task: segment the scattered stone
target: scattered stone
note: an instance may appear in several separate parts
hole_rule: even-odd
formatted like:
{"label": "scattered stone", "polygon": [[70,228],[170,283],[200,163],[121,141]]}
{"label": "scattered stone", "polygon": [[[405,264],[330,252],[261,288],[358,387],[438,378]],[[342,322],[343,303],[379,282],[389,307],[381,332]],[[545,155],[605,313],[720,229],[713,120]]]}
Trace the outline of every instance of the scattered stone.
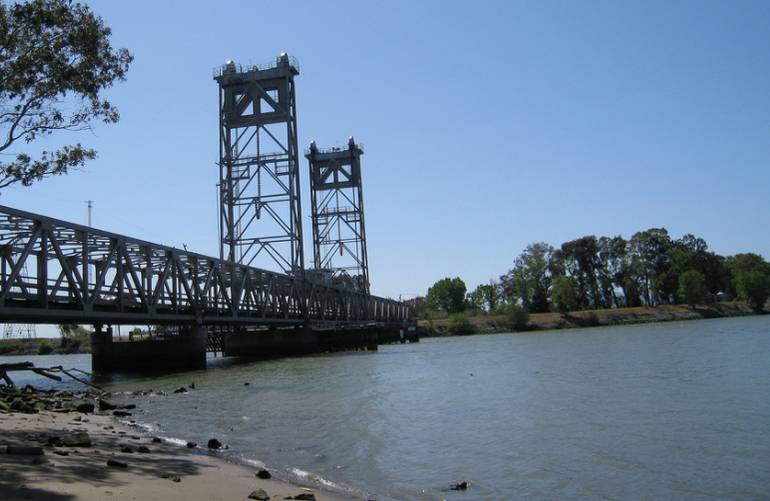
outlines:
{"label": "scattered stone", "polygon": [[190,389],[195,389],[196,387],[194,382],[192,382],[189,386]]}
{"label": "scattered stone", "polygon": [[253,491],[248,495],[248,499],[254,499],[260,501],[266,501],[270,499],[265,490],[262,489],[258,489]]}
{"label": "scattered stone", "polygon": [[91,447],[91,441],[90,437],[87,432],[78,432],[66,436],[62,438],[62,445],[69,447]]}
{"label": "scattered stone", "polygon": [[260,478],[261,479],[270,479],[272,476],[270,472],[266,469],[261,469],[256,473],[256,477]]}
{"label": "scattered stone", "polygon": [[62,456],[69,456],[69,452],[64,450],[54,450],[53,453]]}
{"label": "scattered stone", "polygon": [[130,412],[118,410],[114,410],[112,414],[117,417],[125,417],[133,415]]}
{"label": "scattered stone", "polygon": [[73,421],[76,422],[82,422],[83,419],[82,416],[75,416],[74,418],[73,416]]}
{"label": "scattered stone", "polygon": [[130,409],[135,409],[137,406],[134,404],[128,404],[121,407],[123,409],[132,410]]}
{"label": "scattered stone", "polygon": [[0,445],[0,454],[4,454],[7,453],[8,446],[6,445]]}
{"label": "scattered stone", "polygon": [[452,485],[451,490],[467,490],[468,486],[468,483],[465,481]]}
{"label": "scattered stone", "polygon": [[168,479],[172,480],[172,481],[177,483],[181,482],[181,478],[179,476],[167,474],[163,474],[162,473],[161,478]]}
{"label": "scattered stone", "polygon": [[127,445],[121,448],[121,452],[126,453],[132,453],[134,452],[133,448]]}
{"label": "scattered stone", "polygon": [[153,437],[152,440],[153,443],[162,443],[162,439],[158,437]]}
{"label": "scattered stone", "polygon": [[108,401],[103,399],[99,399],[98,402],[98,406],[100,411],[105,411],[114,410],[118,408],[118,406]]}
{"label": "scattered stone", "polygon": [[8,454],[17,455],[21,455],[42,456],[44,453],[43,448],[38,446],[24,446],[8,445],[6,452]]}
{"label": "scattered stone", "polygon": [[315,495],[311,493],[302,493],[292,497],[290,496],[283,499],[289,499],[307,501],[316,501]]}
{"label": "scattered stone", "polygon": [[143,445],[137,448],[137,451],[140,453],[149,453],[151,452],[149,448]]}
{"label": "scattered stone", "polygon": [[43,456],[36,456],[38,457],[34,457],[31,463],[33,465],[39,465],[47,463],[49,461]]}
{"label": "scattered stone", "polygon": [[184,393],[188,392],[187,388],[183,387],[180,387],[173,391],[173,393]]}
{"label": "scattered stone", "polygon": [[106,464],[111,467],[121,468],[126,469],[128,466],[128,464],[124,462],[117,460],[113,459],[109,459]]}
{"label": "scattered stone", "polygon": [[61,437],[57,436],[49,436],[47,439],[47,443],[50,445],[60,447],[64,445],[62,440]]}
{"label": "scattered stone", "polygon": [[197,443],[191,442],[187,442],[186,447],[192,449],[197,447]]}
{"label": "scattered stone", "polygon": [[249,382],[245,382],[244,385],[244,386],[248,386],[251,384]]}
{"label": "scattered stone", "polygon": [[222,447],[222,443],[218,440],[215,438],[213,438],[209,440],[207,445],[209,449],[216,450],[216,449],[220,449]]}
{"label": "scattered stone", "polygon": [[93,413],[95,409],[95,405],[92,403],[87,403],[89,402],[85,403],[82,403],[76,406],[75,410],[78,412],[83,413]]}

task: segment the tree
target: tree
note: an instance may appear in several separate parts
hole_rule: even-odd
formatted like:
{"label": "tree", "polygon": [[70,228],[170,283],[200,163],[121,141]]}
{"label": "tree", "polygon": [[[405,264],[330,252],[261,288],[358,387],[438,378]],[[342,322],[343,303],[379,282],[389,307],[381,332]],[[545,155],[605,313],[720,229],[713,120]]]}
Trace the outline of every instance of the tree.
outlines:
{"label": "tree", "polygon": [[758,270],[743,271],[738,277],[736,283],[736,287],[739,298],[744,301],[757,310],[762,310],[767,301],[770,296],[770,276]]}
{"label": "tree", "polygon": [[490,313],[496,310],[502,298],[500,284],[490,280],[489,284],[480,284],[473,292],[468,295],[468,301],[473,309],[483,309]]}
{"label": "tree", "polygon": [[645,231],[638,232],[629,240],[628,252],[635,279],[638,283],[644,302],[648,305],[654,305],[664,302],[671,302],[677,287],[666,278],[671,265],[670,254],[672,243],[670,236],[665,228],[652,228]]}
{"label": "tree", "polygon": [[86,161],[96,157],[96,152],[79,144],[65,145],[51,151],[43,151],[34,159],[29,153],[10,150],[19,143],[27,144],[61,130],[72,131],[89,130],[93,121],[100,120],[108,124],[119,121],[118,109],[100,95],[115,82],[123,80],[133,57],[126,49],[113,49],[109,40],[112,31],[87,6],[67,0],[33,0],[27,3],[0,4],[0,152],[15,157],[10,161],[0,163],[0,189],[18,182],[26,186],[46,177],[68,173],[68,169],[83,166]]}
{"label": "tree", "polygon": [[689,304],[692,308],[698,303],[703,303],[707,291],[705,279],[703,274],[695,270],[690,270],[679,275],[678,295],[680,301]]}
{"label": "tree", "polygon": [[551,299],[554,308],[563,315],[574,309],[577,305],[578,299],[575,290],[576,286],[575,282],[572,278],[565,276],[561,276],[554,279],[552,289]]}
{"label": "tree", "polygon": [[726,265],[732,278],[730,282],[730,293],[737,297],[738,293],[737,286],[738,279],[744,272],[755,271],[770,277],[770,264],[760,255],[753,253],[743,253],[730,256],[726,259]]}
{"label": "tree", "polygon": [[464,311],[464,301],[466,294],[466,285],[458,276],[453,279],[445,278],[436,282],[428,291],[426,297],[426,302],[430,308],[438,310],[443,310],[449,313],[455,313]]}
{"label": "tree", "polygon": [[578,306],[585,307],[591,305],[595,308],[600,308],[604,306],[599,290],[597,278],[597,273],[600,266],[599,259],[599,245],[596,236],[590,235],[562,244],[561,248],[565,261],[566,267],[572,277],[577,280],[578,288]]}
{"label": "tree", "polygon": [[510,303],[516,303],[519,299],[526,309],[531,312],[548,312],[549,303],[548,299],[552,275],[550,267],[552,256],[554,252],[553,246],[541,242],[531,244],[516,258],[513,269],[500,278],[504,289]]}

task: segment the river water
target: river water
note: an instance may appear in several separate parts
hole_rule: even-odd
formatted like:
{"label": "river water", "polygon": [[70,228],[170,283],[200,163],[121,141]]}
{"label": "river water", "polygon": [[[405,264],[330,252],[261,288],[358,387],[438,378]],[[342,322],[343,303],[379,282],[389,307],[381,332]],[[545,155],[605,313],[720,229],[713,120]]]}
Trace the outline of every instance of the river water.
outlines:
{"label": "river water", "polygon": [[[207,370],[155,377],[119,377],[101,384],[114,392],[153,388],[166,391],[195,382],[195,389],[187,393],[136,398],[143,412],[133,417],[154,427],[157,433],[205,444],[213,435],[228,445],[231,457],[262,460],[284,476],[307,476],[307,480],[324,480],[359,497],[367,495],[380,500],[555,499],[768,499],[770,482],[770,316],[749,317],[646,325],[430,339],[414,345],[382,346],[378,352],[338,353],[241,364],[217,360]],[[41,366],[59,364],[89,369],[89,356],[23,357]],[[447,487],[462,480],[471,483],[467,492],[453,492]]]}

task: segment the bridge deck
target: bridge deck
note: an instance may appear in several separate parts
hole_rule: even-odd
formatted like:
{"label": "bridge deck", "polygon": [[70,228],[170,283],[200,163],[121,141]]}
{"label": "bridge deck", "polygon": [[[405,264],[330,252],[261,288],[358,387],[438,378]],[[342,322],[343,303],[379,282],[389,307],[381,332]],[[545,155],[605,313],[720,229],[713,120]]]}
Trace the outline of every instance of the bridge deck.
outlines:
{"label": "bridge deck", "polygon": [[237,264],[223,260],[6,207],[0,205],[0,321],[38,323],[169,324],[246,325],[295,324],[327,325],[375,323],[396,324],[408,320],[408,308],[401,302],[310,282],[299,276],[292,276]]}

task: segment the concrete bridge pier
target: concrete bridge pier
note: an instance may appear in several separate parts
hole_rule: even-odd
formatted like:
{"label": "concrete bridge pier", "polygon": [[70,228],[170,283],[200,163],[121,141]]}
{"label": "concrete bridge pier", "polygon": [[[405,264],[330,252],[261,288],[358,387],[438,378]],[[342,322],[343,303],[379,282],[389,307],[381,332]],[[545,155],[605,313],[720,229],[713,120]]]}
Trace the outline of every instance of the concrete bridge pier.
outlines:
{"label": "concrete bridge pier", "polygon": [[145,372],[190,369],[201,369],[206,367],[206,352],[207,330],[204,325],[185,326],[180,329],[179,334],[167,337],[132,341],[117,340],[113,338],[112,328],[96,325],[91,337],[92,351],[92,370],[99,372]]}
{"label": "concrete bridge pier", "polygon": [[271,358],[320,352],[318,334],[305,326],[296,326],[287,328],[271,328],[262,330],[234,329],[224,334],[223,343],[223,351],[225,356],[234,356],[252,358]]}
{"label": "concrete bridge pier", "polygon": [[380,328],[369,327],[369,328],[346,329],[329,331],[319,331],[318,334],[320,343],[325,351],[335,351],[358,350],[377,351],[380,340]]}

